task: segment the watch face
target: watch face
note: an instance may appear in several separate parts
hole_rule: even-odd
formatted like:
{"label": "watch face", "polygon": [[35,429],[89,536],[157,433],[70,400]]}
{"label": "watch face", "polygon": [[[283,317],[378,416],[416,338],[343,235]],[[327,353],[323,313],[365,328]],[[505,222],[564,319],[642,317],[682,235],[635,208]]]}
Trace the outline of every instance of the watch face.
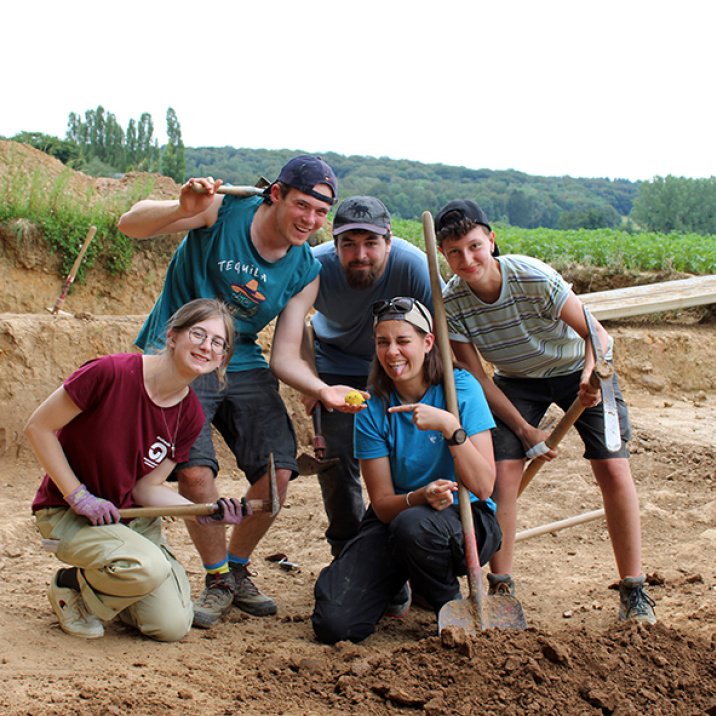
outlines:
{"label": "watch face", "polygon": [[467,437],[466,431],[462,428],[458,428],[451,437],[448,441],[448,445],[461,445],[466,441]]}

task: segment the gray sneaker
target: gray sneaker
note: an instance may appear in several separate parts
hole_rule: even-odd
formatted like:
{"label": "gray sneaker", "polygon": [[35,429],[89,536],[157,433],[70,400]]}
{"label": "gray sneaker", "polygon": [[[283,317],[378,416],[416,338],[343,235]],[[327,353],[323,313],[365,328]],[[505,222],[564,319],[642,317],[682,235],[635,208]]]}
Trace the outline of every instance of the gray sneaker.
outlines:
{"label": "gray sneaker", "polygon": [[488,573],[487,577],[488,581],[488,596],[515,596],[515,581],[512,579],[510,574],[500,574]]}
{"label": "gray sneaker", "polygon": [[654,609],[655,601],[649,597],[644,588],[646,579],[643,575],[639,577],[626,577],[619,583],[620,600],[619,617],[620,621],[632,620],[641,623],[655,624],[657,620]]}
{"label": "gray sneaker", "polygon": [[235,583],[233,574],[231,572],[222,574],[207,574],[205,580],[205,588],[199,598],[194,604],[194,616],[193,623],[194,627],[208,629],[218,622],[221,618],[231,607],[234,594]]}
{"label": "gray sneaker", "polygon": [[80,592],[74,589],[57,586],[57,574],[55,574],[48,590],[48,598],[59,621],[60,626],[64,632],[73,636],[90,639],[103,637],[104,633],[102,622],[91,612],[85,603]]}
{"label": "gray sneaker", "polygon": [[396,595],[391,599],[385,612],[385,615],[397,618],[401,618],[407,614],[410,609],[412,601],[412,592],[409,582],[406,582]]}
{"label": "gray sneaker", "polygon": [[240,565],[234,564],[230,566],[235,582],[235,586],[233,600],[234,605],[246,612],[256,616],[263,616],[272,615],[277,613],[277,605],[271,598],[265,595],[255,586],[250,577],[246,565]]}

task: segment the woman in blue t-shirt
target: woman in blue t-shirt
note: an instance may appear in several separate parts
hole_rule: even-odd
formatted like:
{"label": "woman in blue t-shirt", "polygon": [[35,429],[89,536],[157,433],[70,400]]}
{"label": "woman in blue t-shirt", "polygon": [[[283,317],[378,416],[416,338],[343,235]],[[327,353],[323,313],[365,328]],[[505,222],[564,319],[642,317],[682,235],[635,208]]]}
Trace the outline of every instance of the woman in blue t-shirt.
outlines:
{"label": "woman in blue t-shirt", "polygon": [[443,367],[432,330],[432,319],[427,309],[413,298],[400,298],[377,302],[373,307],[376,352],[369,380],[372,396],[364,410],[355,416],[355,453],[360,462],[371,504],[354,539],[347,544],[340,556],[321,572],[315,587],[316,602],[312,620],[317,639],[329,643],[344,640],[361,641],[374,632],[376,624],[388,610],[398,615],[391,602],[403,591],[406,581],[437,612],[445,603],[461,596],[457,577],[466,573],[463,533],[456,496],[455,464],[470,493],[480,560],[485,563],[500,546],[501,534],[492,500],[495,472],[491,435],[494,422],[479,383],[465,370],[454,371],[460,420],[447,410],[443,387]]}

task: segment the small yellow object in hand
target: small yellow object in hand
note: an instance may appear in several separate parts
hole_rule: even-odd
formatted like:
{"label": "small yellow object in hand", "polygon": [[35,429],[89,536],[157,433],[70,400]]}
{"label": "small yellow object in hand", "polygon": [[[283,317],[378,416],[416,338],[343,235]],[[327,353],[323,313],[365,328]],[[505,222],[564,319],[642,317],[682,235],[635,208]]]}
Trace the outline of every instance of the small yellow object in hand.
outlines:
{"label": "small yellow object in hand", "polygon": [[350,391],[345,397],[345,402],[351,405],[356,406],[361,405],[364,401],[364,399],[360,392],[356,391]]}

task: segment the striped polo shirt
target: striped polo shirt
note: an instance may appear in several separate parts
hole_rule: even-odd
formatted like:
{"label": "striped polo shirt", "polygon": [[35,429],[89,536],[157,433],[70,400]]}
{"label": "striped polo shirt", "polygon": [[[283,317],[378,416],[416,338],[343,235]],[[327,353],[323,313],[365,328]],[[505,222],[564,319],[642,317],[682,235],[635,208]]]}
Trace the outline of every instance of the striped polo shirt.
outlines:
{"label": "striped polo shirt", "polygon": [[456,275],[449,282],[443,292],[449,332],[451,340],[474,343],[483,358],[493,364],[496,374],[516,378],[540,378],[570,374],[583,369],[585,341],[559,317],[572,287],[550,266],[534,258],[517,255],[497,257],[502,277],[500,297],[493,303],[485,303],[476,297],[465,281]]}

